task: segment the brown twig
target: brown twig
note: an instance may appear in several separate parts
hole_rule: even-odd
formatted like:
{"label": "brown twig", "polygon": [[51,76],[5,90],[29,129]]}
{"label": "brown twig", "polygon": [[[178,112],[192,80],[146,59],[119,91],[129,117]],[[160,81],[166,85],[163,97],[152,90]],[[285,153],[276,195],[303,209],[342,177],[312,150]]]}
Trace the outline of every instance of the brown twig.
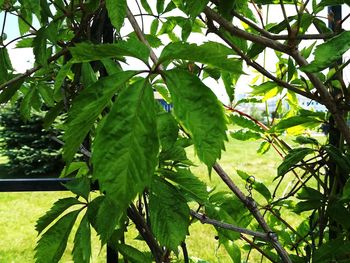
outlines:
{"label": "brown twig", "polygon": [[219,221],[208,217],[204,214],[200,214],[192,210],[190,212],[191,216],[195,217],[197,219],[203,224],[208,224],[212,225],[216,227],[222,228],[236,232],[243,234],[249,235],[255,237],[260,238],[266,241],[270,241],[269,235],[266,233],[254,231],[244,228],[239,227],[234,225]]}

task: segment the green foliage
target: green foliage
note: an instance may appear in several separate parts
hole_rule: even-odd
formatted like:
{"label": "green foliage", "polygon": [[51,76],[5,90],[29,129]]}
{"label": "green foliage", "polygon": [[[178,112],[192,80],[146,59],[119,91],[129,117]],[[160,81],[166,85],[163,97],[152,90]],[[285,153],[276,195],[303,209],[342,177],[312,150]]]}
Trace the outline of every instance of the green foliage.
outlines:
{"label": "green foliage", "polygon": [[[350,47],[348,30],[329,14],[329,22],[334,25],[336,36],[332,33],[319,13],[331,4],[348,4],[348,1],[313,1],[307,6],[291,1],[262,0],[212,1],[205,0],[139,1],[137,13],[127,0],[89,1],[0,1],[1,10],[6,12],[0,44],[0,102],[15,104],[20,97],[20,103],[15,114],[2,117],[15,124],[13,130],[4,129],[4,143],[16,142],[18,150],[10,156],[11,167],[25,163],[19,154],[27,148],[24,144],[32,136],[32,130],[43,130],[29,122],[32,115],[45,116],[42,122],[48,131],[34,142],[51,147],[45,136],[63,133],[63,155],[67,165],[60,175],[74,178],[65,187],[78,197],[59,200],[38,222],[36,228],[41,235],[36,250],[36,262],[58,262],[65,249],[68,237],[80,211],[85,210],[74,237],[73,262],[89,262],[91,253],[91,226],[95,229],[103,245],[109,244],[130,262],[171,262],[179,254],[178,247],[182,247],[184,255],[189,226],[197,221],[190,217],[190,207],[204,214],[200,221],[215,225],[210,219],[255,231],[278,234],[279,239],[252,239],[216,225],[219,246],[233,262],[240,262],[247,255],[247,261],[257,261],[251,249],[275,262],[315,262],[343,260],[347,250],[339,244],[338,255],[331,255],[332,241],[345,243],[349,235],[348,211],[350,162],[349,155],[350,134],[346,118],[349,111],[347,96],[349,88],[343,78],[347,65],[340,60]],[[245,146],[256,140],[258,154],[276,154],[282,158],[278,167],[276,180],[260,179],[260,160],[255,163],[254,181],[249,173],[226,167],[225,171],[218,165],[228,134],[232,136],[235,149],[247,171]],[[10,15],[18,17],[19,40],[17,48],[32,48],[35,59],[34,67],[22,74],[16,73],[8,53],[9,45],[18,39],[7,39],[7,22]],[[40,158],[40,168],[31,166],[26,174],[33,174],[46,169],[43,156],[47,151],[32,148],[30,159]],[[138,230],[142,251],[124,234],[134,225]],[[268,4],[281,9],[282,19],[271,21]],[[327,140],[312,136],[321,125],[329,127]],[[306,100],[326,106],[327,112],[314,112]],[[249,82],[251,89],[247,97],[239,100],[237,94]],[[161,99],[172,105],[166,113],[156,101]],[[207,169],[192,166],[198,161],[191,155],[192,150]],[[257,74],[254,79],[242,79],[243,71]],[[99,186],[99,192],[91,196],[92,183]],[[58,159],[50,159],[50,167],[61,164]],[[211,178],[206,177],[213,169],[220,176]],[[32,127],[19,136],[19,127]],[[314,25],[322,35],[315,36],[311,29]],[[254,110],[250,111],[244,106],[253,102]],[[21,124],[17,121],[20,115],[28,121]],[[311,64],[306,63],[313,51],[314,56]],[[82,209],[71,211],[71,207],[77,205]],[[294,222],[288,217],[292,214],[298,219]],[[59,153],[58,146],[49,155]],[[217,98],[229,101],[226,105]],[[285,134],[298,136],[291,139]],[[143,250],[146,245],[151,253]]]}
{"label": "green foliage", "polygon": [[209,169],[213,166],[215,162],[221,155],[221,150],[224,149],[224,140],[226,140],[226,136],[225,132],[226,128],[226,120],[221,106],[217,99],[210,89],[206,86],[195,76],[185,71],[174,69],[166,73],[167,84],[173,99],[172,101],[174,105],[174,113],[176,117],[193,139],[193,142],[199,158],[202,161],[207,165]]}

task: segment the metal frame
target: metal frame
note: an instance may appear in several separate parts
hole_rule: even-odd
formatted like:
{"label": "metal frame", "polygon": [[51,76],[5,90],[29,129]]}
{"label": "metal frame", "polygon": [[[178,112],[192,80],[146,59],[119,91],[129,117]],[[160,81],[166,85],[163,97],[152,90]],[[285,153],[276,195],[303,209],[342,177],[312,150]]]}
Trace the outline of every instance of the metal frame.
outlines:
{"label": "metal frame", "polygon": [[[0,192],[35,192],[42,191],[46,192],[55,191],[68,191],[64,184],[72,180],[71,178],[34,178],[32,179],[0,179]],[[108,263],[118,263],[118,255],[111,247],[107,246],[107,250],[106,261]],[[97,190],[99,186],[95,185],[91,185],[93,190]]]}

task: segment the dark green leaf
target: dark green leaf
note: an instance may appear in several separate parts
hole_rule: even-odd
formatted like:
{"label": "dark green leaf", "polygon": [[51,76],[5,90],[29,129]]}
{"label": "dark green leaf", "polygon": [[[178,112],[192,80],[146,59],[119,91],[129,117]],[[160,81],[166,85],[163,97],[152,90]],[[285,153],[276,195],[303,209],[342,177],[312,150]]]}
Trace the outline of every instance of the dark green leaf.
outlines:
{"label": "dark green leaf", "polygon": [[185,71],[174,69],[165,73],[168,87],[169,88],[174,106],[174,113],[176,117],[182,124],[193,140],[194,146],[198,155],[199,159],[204,162],[210,169],[221,155],[221,150],[224,149],[224,140],[226,140],[226,121],[221,104],[211,90],[201,82],[199,78]]}
{"label": "dark green leaf", "polygon": [[[329,241],[321,245],[313,254],[312,258],[312,262],[328,263],[331,262],[348,262],[348,256],[350,252],[350,243],[349,241],[345,241],[341,238],[330,240]],[[343,260],[336,260],[337,258],[339,259],[343,258]]]}
{"label": "dark green leaf", "polygon": [[278,176],[282,176],[288,172],[290,170],[298,163],[304,159],[307,155],[313,153],[314,151],[313,149],[307,148],[295,148],[297,149],[292,149],[285,157],[284,161],[280,164],[277,170]]}
{"label": "dark green leaf", "polygon": [[113,200],[107,196],[99,196],[89,203],[88,210],[88,214],[89,220],[91,224],[94,228],[100,237],[102,244],[106,244],[108,240],[112,235],[116,228],[116,226],[120,227],[124,227],[124,223],[125,213],[124,204],[118,203],[118,201]]}
{"label": "dark green leaf", "polygon": [[162,111],[164,112],[159,112],[157,116],[157,123],[158,133],[160,140],[161,146],[163,151],[170,150],[174,145],[177,139],[179,129],[176,121],[170,113]]}
{"label": "dark green leaf", "polygon": [[61,218],[51,227],[43,234],[39,240],[35,249],[36,250],[35,257],[37,263],[45,263],[50,262],[54,263],[59,262],[63,254],[66,247],[69,235],[75,222],[80,210],[70,212]]}
{"label": "dark green leaf", "polygon": [[[254,189],[263,196],[266,200],[268,203],[271,199],[271,194],[268,188],[263,183],[259,181],[255,178],[253,183],[252,185],[253,189]],[[243,171],[239,170],[237,170],[237,174],[245,181],[247,181],[251,176]]]}
{"label": "dark green leaf", "polygon": [[165,0],[157,0],[156,7],[158,14],[159,14],[163,13],[164,9],[164,4]]}
{"label": "dark green leaf", "polygon": [[39,234],[56,219],[60,215],[66,210],[70,207],[74,205],[83,204],[75,198],[71,197],[67,197],[69,198],[64,198],[57,201],[56,201],[52,207],[46,214],[39,218],[36,224],[35,228]]}
{"label": "dark green leaf", "polygon": [[128,87],[122,90],[113,106],[111,110],[99,127],[97,133],[93,146],[93,152],[92,161],[94,169],[93,177],[98,180],[100,189],[103,192],[118,204],[120,208],[119,214],[123,212],[138,193],[142,192],[146,186],[149,186],[157,163],[157,158],[159,147],[156,122],[155,103],[153,96],[153,91],[147,79],[140,79]]}
{"label": "dark green leaf", "polygon": [[141,0],[141,4],[143,8],[144,8],[147,13],[151,14],[153,13],[151,7],[149,5],[147,0]]}
{"label": "dark green leaf", "polygon": [[183,193],[191,199],[202,204],[206,202],[208,198],[208,193],[206,184],[204,183],[200,180],[188,169],[179,169],[175,172],[171,171],[166,171],[162,174],[168,179],[176,183]]}
{"label": "dark green leaf", "polygon": [[319,4],[317,4],[321,7],[330,6],[340,5],[345,4],[350,5],[350,1],[348,0],[321,0]]}
{"label": "dark green leaf", "polygon": [[68,113],[67,127],[64,136],[65,143],[64,150],[64,157],[67,162],[71,161],[82,142],[97,118],[108,103],[117,90],[137,72],[131,71],[126,71],[124,72],[120,72],[103,78],[99,80],[94,84],[83,90],[73,101],[72,106]]}
{"label": "dark green leaf", "polygon": [[53,107],[55,102],[54,103],[53,92],[53,88],[48,85],[38,84],[37,87],[40,94],[44,101],[49,107]]}
{"label": "dark green leaf", "polygon": [[350,170],[350,163],[349,156],[345,156],[339,149],[331,145],[325,145],[324,148],[328,154],[331,160],[335,162],[343,172],[348,174]]}
{"label": "dark green leaf", "polygon": [[350,179],[348,179],[344,186],[343,190],[342,199],[345,200],[350,200]]}
{"label": "dark green leaf", "polygon": [[31,110],[33,101],[34,101],[34,97],[37,95],[37,91],[34,87],[30,87],[30,89],[24,97],[21,103],[20,108],[20,112],[23,119],[28,120],[30,119]]}
{"label": "dark green leaf", "polygon": [[317,139],[311,137],[301,136],[297,136],[294,141],[299,144],[309,144],[317,146],[319,145],[319,141],[318,143]]}
{"label": "dark green leaf", "polygon": [[43,126],[46,130],[53,123],[59,114],[60,114],[64,107],[64,102],[62,101],[58,103],[52,108],[47,112],[43,120]]}
{"label": "dark green leaf", "polygon": [[177,42],[168,44],[163,50],[159,59],[159,63],[163,63],[164,61],[176,59],[180,59],[198,62],[202,63],[234,73],[241,74],[243,73],[239,60],[227,57],[234,54],[231,49],[222,44],[214,42],[207,42],[199,46],[195,44],[190,44],[181,42]]}
{"label": "dark green leaf", "polygon": [[259,133],[250,131],[250,130],[245,129],[241,129],[239,130],[238,130],[230,132],[231,137],[238,140],[245,141],[257,140],[262,138],[262,135]]}
{"label": "dark green leaf", "polygon": [[157,18],[153,20],[151,25],[150,32],[151,35],[156,35],[158,30],[159,23],[159,19]]}
{"label": "dark green leaf", "polygon": [[150,203],[150,219],[153,233],[161,245],[167,247],[173,251],[177,251],[177,247],[184,241],[188,232],[190,210],[186,203],[186,201],[183,196],[178,190],[168,183],[159,179],[154,181],[151,188]]}
{"label": "dark green leaf", "polygon": [[254,131],[260,133],[264,133],[264,130],[257,124],[253,121],[252,120],[240,115],[230,115],[230,119],[234,125],[238,125],[243,128],[246,128],[252,131]]}
{"label": "dark green leaf", "polygon": [[81,80],[84,87],[87,87],[91,85],[97,81],[97,79],[96,75],[91,66],[90,63],[85,63],[87,62],[83,63],[82,62],[81,73]]}
{"label": "dark green leaf", "polygon": [[131,246],[124,244],[118,244],[117,247],[119,253],[123,255],[123,257],[129,260],[134,263],[146,263],[151,262],[151,259],[148,257],[143,253],[137,249]]}
{"label": "dark green leaf", "polygon": [[331,218],[333,218],[337,223],[342,225],[345,229],[349,229],[350,227],[350,223],[349,219],[350,217],[350,213],[347,208],[345,208],[343,204],[340,202],[335,202],[330,204],[327,211]]}
{"label": "dark green leaf", "polygon": [[82,219],[75,235],[73,251],[72,251],[74,263],[88,263],[90,262],[91,252],[91,231],[87,213],[86,213]]}
{"label": "dark green leaf", "polygon": [[67,75],[69,72],[73,64],[69,62],[68,62],[61,67],[56,76],[55,82],[54,85],[54,98],[56,101],[60,101],[62,96],[62,92],[61,88]]}
{"label": "dark green leaf", "polygon": [[24,81],[25,80],[19,80],[5,88],[0,94],[0,104],[8,102],[16,93],[18,89],[19,90],[21,88]]}
{"label": "dark green leaf", "polygon": [[187,13],[192,19],[195,19],[203,10],[206,6],[208,4],[209,0],[192,0],[184,2],[186,3],[185,9],[186,7]]}
{"label": "dark green leaf", "polygon": [[108,11],[108,15],[110,19],[112,24],[116,29],[119,32],[122,26],[123,26],[124,20],[127,14],[127,1],[125,0],[106,0],[106,7]]}
{"label": "dark green leaf", "polygon": [[321,194],[318,190],[308,187],[304,186],[301,191],[297,193],[297,198],[303,200],[316,200],[320,201],[324,198],[322,192]]}
{"label": "dark green leaf", "polygon": [[320,207],[322,203],[321,202],[320,200],[308,200],[306,201],[302,201],[297,203],[294,209],[294,212],[298,214],[299,214],[306,211],[314,210]]}
{"label": "dark green leaf", "polygon": [[350,31],[344,31],[326,42],[321,44],[317,46],[314,52],[314,60],[309,64],[300,68],[302,70],[306,72],[318,72],[326,68],[331,66],[340,59],[345,52],[350,48]]}
{"label": "dark green leaf", "polygon": [[46,28],[40,28],[36,33],[36,35],[33,41],[33,52],[35,57],[35,61],[39,64],[44,66],[47,65],[47,61],[50,55],[50,53],[47,48],[47,41],[46,32]]}
{"label": "dark green leaf", "polygon": [[85,42],[77,44],[73,47],[69,49],[72,55],[74,63],[94,61],[103,59],[107,58],[111,58],[125,56],[129,56],[137,58],[148,64],[149,53],[149,49],[143,44],[134,38],[129,38],[128,41],[118,41],[118,43],[110,44],[90,44]]}
{"label": "dark green leaf", "polygon": [[81,196],[86,200],[88,201],[88,199],[90,192],[90,180],[86,177],[88,176],[84,176],[79,178],[74,178],[74,179],[64,184],[66,188],[75,194],[79,196]]}

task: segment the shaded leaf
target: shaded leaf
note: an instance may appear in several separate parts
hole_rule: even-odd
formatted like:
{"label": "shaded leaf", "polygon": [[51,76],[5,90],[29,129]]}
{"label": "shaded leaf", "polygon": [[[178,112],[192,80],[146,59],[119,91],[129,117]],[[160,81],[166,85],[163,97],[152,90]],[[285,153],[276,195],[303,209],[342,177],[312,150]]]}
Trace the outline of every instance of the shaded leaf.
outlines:
{"label": "shaded leaf", "polygon": [[252,120],[240,115],[232,115],[234,114],[230,115],[230,119],[232,122],[232,124],[241,126],[242,128],[246,128],[252,131],[254,131],[260,133],[264,133],[264,131],[258,124],[253,121]]}
{"label": "shaded leaf", "polygon": [[86,213],[82,219],[77,230],[76,234],[75,234],[73,251],[72,251],[74,263],[88,263],[90,262],[91,254],[91,231],[87,213]]}
{"label": "shaded leaf", "polygon": [[288,172],[290,170],[298,163],[304,159],[307,155],[313,153],[314,151],[313,149],[307,148],[295,148],[297,149],[292,149],[285,157],[283,161],[279,166],[277,170],[278,177],[281,176],[282,176]]}
{"label": "shaded leaf", "polygon": [[150,208],[150,219],[153,233],[161,245],[167,247],[173,251],[177,251],[177,247],[184,241],[188,232],[190,210],[186,203],[186,200],[178,190],[168,183],[159,179],[153,182],[152,184],[149,204]]}
{"label": "shaded leaf", "polygon": [[216,97],[210,89],[201,82],[199,78],[185,71],[175,69],[170,71],[165,72],[166,79],[169,90],[171,94],[174,107],[174,113],[176,117],[190,135],[193,141],[195,149],[200,160],[206,164],[210,168],[221,155],[221,150],[224,149],[224,142],[227,138],[225,133],[226,129],[226,122],[222,107]]}
{"label": "shaded leaf", "polygon": [[249,130],[245,129],[242,129],[238,130],[230,132],[231,137],[238,140],[245,141],[257,140],[261,138],[262,138],[261,134],[256,132],[253,132]]}
{"label": "shaded leaf", "polygon": [[123,257],[135,263],[146,263],[151,262],[151,259],[148,257],[143,253],[137,249],[131,246],[124,244],[118,244],[117,247],[119,253],[123,255]]}
{"label": "shaded leaf", "polygon": [[[255,178],[253,183],[252,185],[253,189],[254,189],[263,196],[266,200],[268,203],[271,199],[271,194],[268,188],[263,183],[259,181]],[[237,174],[245,181],[247,181],[251,176],[243,171],[239,170],[237,170]]]}
{"label": "shaded leaf", "polygon": [[84,176],[79,178],[74,178],[74,179],[64,184],[65,187],[73,193],[79,196],[81,196],[86,200],[88,201],[88,199],[90,192],[90,180],[86,177],[88,176]]}

